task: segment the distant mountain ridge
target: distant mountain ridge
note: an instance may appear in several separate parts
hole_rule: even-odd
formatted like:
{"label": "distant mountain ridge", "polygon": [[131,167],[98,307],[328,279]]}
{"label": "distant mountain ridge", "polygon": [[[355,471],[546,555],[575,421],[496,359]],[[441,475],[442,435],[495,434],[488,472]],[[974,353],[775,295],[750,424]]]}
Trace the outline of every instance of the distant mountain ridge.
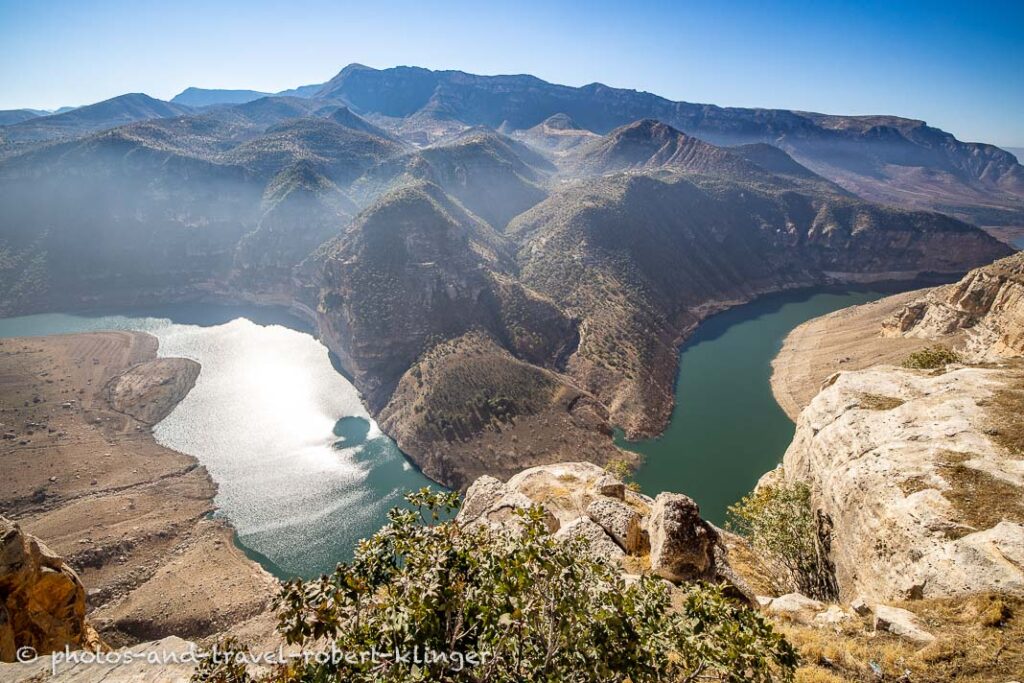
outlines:
{"label": "distant mountain ridge", "polygon": [[207,89],[194,87],[189,87],[171,99],[170,103],[194,107],[208,106],[218,104],[240,104],[271,95],[271,93],[248,90]]}
{"label": "distant mountain ridge", "polygon": [[839,116],[783,110],[731,108],[671,101],[649,93],[613,88],[597,83],[578,88],[551,84],[529,75],[479,76],[457,71],[432,71],[411,66],[380,70],[351,64],[328,82],[316,96],[344,101],[361,114],[422,121],[457,121],[463,124],[518,129],[530,129],[554,115],[564,115],[586,129],[602,134],[639,119],[657,119],[685,133],[720,146],[765,142],[784,149],[803,165],[865,198],[902,205],[942,210],[986,224],[1014,223],[1024,218],[1024,170],[1012,155],[992,145],[963,142],[920,121],[891,116]]}
{"label": "distant mountain ridge", "polygon": [[313,84],[290,89],[274,93],[243,89],[212,89],[193,87],[189,87],[171,99],[171,103],[195,107],[231,104],[243,104],[260,98],[273,96],[306,98],[314,96],[322,88],[323,84]]}
{"label": "distant mountain ridge", "polygon": [[[660,121],[688,135],[722,147],[766,143],[781,149],[811,171],[866,199],[905,207],[938,210],[985,226],[1024,225],[1024,169],[1012,153],[992,145],[964,142],[919,120],[884,115],[846,116],[789,110],[739,108],[671,101],[657,95],[595,83],[580,87],[552,84],[530,75],[481,76],[458,71],[440,71],[404,66],[380,70],[352,63],[326,83],[303,86],[271,96],[258,91],[188,88],[166,104],[148,97],[148,111],[112,112],[105,119],[60,119],[51,115],[0,126],[0,156],[11,153],[10,146],[81,135],[141,119],[185,115],[184,106],[226,108],[281,97],[342,104],[371,123],[416,145],[429,145],[474,125],[500,130],[544,149],[560,152],[586,141],[589,133],[602,134],[645,118]],[[88,110],[144,95],[130,95],[81,108]],[[5,113],[10,121],[25,114]]]}
{"label": "distant mountain ridge", "polygon": [[141,93],[131,93],[90,105],[83,106],[60,114],[34,117],[1,129],[0,136],[8,141],[21,142],[34,142],[65,137],[74,137],[145,119],[174,117],[192,113],[192,108],[162,101]]}

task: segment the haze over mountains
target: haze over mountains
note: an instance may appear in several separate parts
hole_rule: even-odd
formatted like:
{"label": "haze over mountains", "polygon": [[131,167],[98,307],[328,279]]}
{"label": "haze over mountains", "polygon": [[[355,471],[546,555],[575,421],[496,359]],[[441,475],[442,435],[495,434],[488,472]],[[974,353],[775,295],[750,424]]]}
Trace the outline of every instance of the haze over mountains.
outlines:
{"label": "haze over mountains", "polygon": [[459,487],[480,473],[510,473],[530,464],[582,458],[600,462],[623,456],[610,443],[613,424],[633,436],[658,432],[669,417],[678,343],[709,313],[773,290],[818,284],[960,273],[1011,252],[975,225],[1024,225],[1024,171],[1011,154],[988,144],[965,143],[922,122],[886,116],[852,117],[690,104],[597,84],[576,88],[550,84],[530,76],[482,76],[405,67],[377,70],[351,64],[329,82],[267,97],[252,91],[187,90],[169,103],[133,93],[58,115],[28,118],[0,128],[0,314],[213,297],[288,305],[314,323],[385,429],[434,479]]}

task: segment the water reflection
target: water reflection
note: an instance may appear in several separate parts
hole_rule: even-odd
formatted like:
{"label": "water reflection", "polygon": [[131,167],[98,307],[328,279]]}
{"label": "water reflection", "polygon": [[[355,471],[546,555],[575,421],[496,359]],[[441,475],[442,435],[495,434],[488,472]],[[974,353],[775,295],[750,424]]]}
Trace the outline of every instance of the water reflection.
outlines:
{"label": "water reflection", "polygon": [[371,419],[352,384],[333,369],[327,349],[310,335],[295,328],[303,326],[282,312],[191,304],[124,314],[44,315],[0,320],[0,335],[12,336],[112,329],[145,330],[159,337],[161,356],[180,356],[196,360],[203,366],[193,391],[153,431],[159,443],[197,457],[218,484],[217,510],[234,524],[240,544],[269,570],[281,576],[309,576],[331,570],[338,561],[349,558],[356,542],[381,527],[390,508],[401,503],[403,492],[431,484],[407,460]]}

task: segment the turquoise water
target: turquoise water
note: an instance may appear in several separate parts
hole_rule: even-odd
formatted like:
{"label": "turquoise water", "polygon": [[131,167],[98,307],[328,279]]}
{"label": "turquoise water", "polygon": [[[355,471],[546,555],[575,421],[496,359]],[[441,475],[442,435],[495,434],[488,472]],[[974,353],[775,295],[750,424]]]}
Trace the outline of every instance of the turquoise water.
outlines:
{"label": "turquoise water", "polygon": [[[105,329],[144,329],[160,338],[160,355],[192,357],[203,365],[196,387],[153,432],[160,443],[199,458],[219,486],[216,504],[237,529],[239,545],[278,576],[311,576],[331,569],[337,561],[349,558],[356,541],[375,532],[405,491],[430,485],[371,420],[352,385],[333,367],[326,348],[310,335],[302,323],[274,310],[189,304],[120,315],[47,314],[0,320],[0,336],[38,335]],[[655,440],[616,443],[646,456],[636,478],[645,492],[678,491],[693,496],[708,519],[722,524],[727,506],[752,489],[758,478],[777,464],[792,438],[794,427],[776,403],[770,389],[770,364],[789,331],[804,321],[844,307],[874,300],[898,290],[880,286],[856,289],[799,291],[770,296],[712,317],[701,326],[681,350],[675,409],[668,429]]]}
{"label": "turquoise water", "polygon": [[333,368],[327,350],[300,321],[275,310],[191,304],[118,314],[45,314],[0,320],[0,336],[30,336],[113,329],[147,330],[160,340],[159,355],[193,358],[203,366],[193,391],[153,430],[159,443],[198,458],[218,484],[217,511],[235,526],[239,546],[278,577],[309,576],[332,570],[336,563],[350,558],[356,542],[378,530],[406,491],[433,484],[409,464],[392,440],[383,435],[368,414],[353,386]]}
{"label": "turquoise water", "polygon": [[725,522],[726,508],[752,489],[761,475],[776,466],[792,439],[795,427],[775,401],[770,388],[771,363],[788,332],[803,322],[839,309],[877,299],[899,290],[881,287],[835,290],[808,290],[773,295],[726,311],[705,321],[681,349],[676,387],[676,403],[668,428],[658,438],[636,442],[625,441],[619,432],[616,442],[619,446],[643,454],[644,461],[635,478],[647,495],[668,491],[686,493],[699,504],[704,517],[719,525]]}

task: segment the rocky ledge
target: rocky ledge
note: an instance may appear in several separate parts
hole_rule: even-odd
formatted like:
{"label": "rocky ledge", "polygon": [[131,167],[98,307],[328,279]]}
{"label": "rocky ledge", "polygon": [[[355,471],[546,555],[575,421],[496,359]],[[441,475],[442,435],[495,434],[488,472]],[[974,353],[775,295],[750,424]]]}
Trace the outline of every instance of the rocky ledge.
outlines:
{"label": "rocky ledge", "polygon": [[585,537],[593,553],[620,565],[627,576],[650,573],[674,583],[700,580],[724,584],[733,596],[753,603],[753,593],[730,567],[724,533],[700,517],[698,505],[686,495],[663,492],[653,499],[635,491],[600,467],[588,462],[567,462],[526,469],[504,483],[491,476],[480,476],[468,489],[457,520],[466,524],[507,525],[516,523],[515,510],[538,506],[543,507],[548,528],[556,538]]}
{"label": "rocky ledge", "polygon": [[951,366],[945,373],[881,366],[867,370],[838,374],[799,416],[794,441],[783,458],[784,477],[810,483],[816,505],[833,519],[834,527],[833,551],[839,587],[846,598],[862,595],[878,600],[949,596],[988,590],[1024,594],[1024,465],[1013,443],[1020,428],[1019,409],[1024,403],[1024,373],[1014,368],[978,368]]}
{"label": "rocky ledge", "polygon": [[883,334],[892,337],[913,337],[933,340],[953,339],[969,359],[983,361],[1003,357],[1024,355],[1024,251],[971,271],[957,283],[929,290],[922,296],[908,303],[883,323]]}

